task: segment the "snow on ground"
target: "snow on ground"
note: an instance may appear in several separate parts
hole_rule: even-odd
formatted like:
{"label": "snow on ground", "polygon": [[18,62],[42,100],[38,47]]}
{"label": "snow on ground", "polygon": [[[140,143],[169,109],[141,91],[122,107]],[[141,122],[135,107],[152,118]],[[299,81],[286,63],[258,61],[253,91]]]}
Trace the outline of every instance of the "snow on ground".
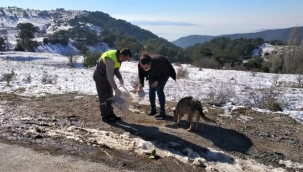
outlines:
{"label": "snow on ground", "polygon": [[[259,55],[263,56],[267,53],[272,54],[273,51],[277,51],[277,52],[281,51],[280,48],[280,46],[275,46],[268,43],[263,43],[265,44],[260,45],[258,48],[254,49],[252,54],[254,55],[252,56],[257,56]],[[260,52],[262,53],[259,53]]]}
{"label": "snow on ground", "polygon": [[[244,106],[244,102],[251,100],[247,91],[255,89],[266,88],[276,85],[282,95],[281,98],[288,102],[289,106],[283,107],[283,113],[303,122],[303,96],[303,88],[296,88],[296,75],[291,75],[256,73],[240,71],[224,70],[204,69],[200,70],[189,65],[183,65],[189,72],[188,78],[178,79],[176,83],[170,78],[165,89],[167,100],[177,101],[184,96],[191,95],[205,101],[211,92],[215,92],[226,91],[230,97],[226,103],[222,108],[228,111],[235,108]],[[83,56],[77,56],[74,69],[70,67],[67,57],[53,53],[6,52],[1,52],[0,57],[0,79],[14,71],[15,75],[9,85],[3,78],[0,82],[0,92],[17,92],[22,89],[18,94],[34,96],[42,96],[46,94],[59,94],[71,92],[80,92],[82,93],[96,95],[95,84],[92,77],[94,68],[84,69],[82,65]],[[226,171],[242,171],[243,167],[260,171],[284,171],[281,169],[275,169],[267,167],[252,160],[244,160],[236,159],[234,164],[223,163],[229,161],[227,157],[233,157],[223,152],[219,152],[211,149],[204,157],[217,159],[216,163],[207,161],[189,148],[185,151],[189,152],[187,156],[164,147],[164,148],[151,142],[147,142],[139,138],[130,138],[127,133],[118,137],[115,133],[106,134],[105,131],[101,131],[96,129],[81,128],[91,134],[91,138],[101,143],[105,140],[111,143],[112,147],[118,149],[132,149],[139,153],[156,147],[158,153],[164,156],[172,156],[186,163],[197,164],[205,163],[211,172],[211,168],[222,169]],[[125,87],[129,90],[133,90],[131,81],[137,79],[137,62],[123,62],[121,70],[125,83]],[[77,140],[77,130],[80,129],[74,127],[65,131],[53,130],[48,131],[49,134],[61,134]],[[137,95],[132,94],[135,100],[148,103],[148,95],[140,100]],[[254,108],[259,111],[268,112],[268,110]],[[292,166],[291,162],[280,162]],[[57,51],[55,47],[50,52]],[[145,93],[149,89],[145,86]],[[177,69],[181,66],[173,66]],[[123,148],[122,143],[125,143]]]}
{"label": "snow on ground", "polygon": [[53,53],[55,52],[62,55],[74,55],[79,54],[79,50],[78,50],[73,46],[70,44],[69,44],[66,46],[62,46],[62,45],[58,43],[56,44],[50,44],[42,45],[38,46],[35,50],[37,51],[35,52],[48,53]]}
{"label": "snow on ground", "polygon": [[52,34],[57,31],[62,30],[67,30],[71,28],[73,28],[73,27],[67,24],[65,25],[60,25],[59,27],[57,23],[53,23],[53,21],[50,26],[48,28],[46,32],[48,33],[46,34]]}
{"label": "snow on ground", "polygon": [[261,49],[262,49],[262,56],[266,55],[264,54],[267,53],[271,54],[271,52],[276,50],[276,47],[270,44],[266,43],[263,44],[258,47]]}
{"label": "snow on ground", "polygon": [[98,36],[99,36],[101,32],[101,28],[99,26],[95,26],[95,25],[89,23],[85,23],[85,25],[89,28],[91,29],[89,30],[95,31]]}
{"label": "snow on ground", "polygon": [[39,16],[39,15],[41,11],[37,10],[31,10],[7,9],[3,9],[4,14],[3,17],[0,17],[0,22],[4,24],[5,27],[16,27],[18,23],[32,23],[32,24],[41,28],[46,25],[52,22],[52,18],[48,16],[42,17]]}
{"label": "snow on ground", "polygon": [[110,50],[110,49],[106,43],[102,42],[100,43],[98,43],[92,46],[89,46],[90,52],[104,52],[108,50]]}
{"label": "snow on ground", "polygon": [[[15,45],[16,43],[16,37],[18,30],[16,27],[18,23],[30,23],[40,28],[40,30],[44,31],[48,34],[51,34],[57,31],[62,30],[67,30],[73,27],[65,21],[72,19],[76,16],[87,15],[87,12],[79,10],[63,10],[65,11],[58,10],[54,10],[44,11],[28,9],[10,8],[11,9],[5,8],[0,9],[0,23],[2,24],[0,27],[1,30],[7,30],[8,33],[3,35],[8,37],[9,43]],[[85,28],[86,27],[91,30],[96,31],[97,34],[101,34],[100,33],[101,28],[90,24],[85,24]],[[37,38],[34,40],[40,39],[44,39],[42,38]]]}
{"label": "snow on ground", "polygon": [[[289,114],[296,119],[303,121],[303,116],[302,112],[303,104],[303,88],[296,88],[297,82],[296,75],[283,74],[256,73],[241,71],[226,70],[204,69],[200,70],[191,66],[183,65],[189,72],[188,78],[177,79],[177,83],[170,78],[167,84],[165,90],[167,96],[167,100],[177,101],[184,96],[191,95],[197,98],[205,101],[210,97],[210,93],[216,94],[218,93],[225,94],[228,99],[225,107],[241,106],[245,106],[247,102],[252,101],[248,92],[253,91],[257,92],[260,89],[267,89],[276,84],[279,92],[279,99],[284,102],[287,102],[287,106],[283,107],[283,113]],[[95,84],[92,78],[94,68],[84,69],[82,65],[83,56],[76,56],[75,69],[68,66],[69,62],[67,57],[59,54],[49,53],[4,52],[0,56],[0,76],[13,70],[16,74],[15,79],[7,87],[5,81],[0,82],[0,92],[10,92],[22,88],[26,88],[23,94],[30,95],[39,95],[47,93],[64,93],[72,91],[77,91],[88,94],[96,94]],[[124,62],[121,69],[125,82],[125,87],[129,90],[133,90],[131,81],[137,79],[137,62]],[[60,53],[68,51],[66,50],[61,50],[62,47],[54,45],[49,45],[42,50],[45,52],[52,52],[56,51]],[[54,82],[42,83],[43,79],[54,80]],[[147,101],[149,96],[145,96],[143,100]],[[148,87],[144,87],[146,94],[148,91]],[[174,66],[178,71],[179,66]],[[28,78],[31,78],[31,82],[28,82]],[[103,50],[107,49],[105,45]],[[227,93],[220,93],[225,91]],[[138,97],[136,94],[134,97]]]}
{"label": "snow on ground", "polygon": [[[45,125],[39,126],[39,130],[43,130],[45,134],[51,137],[61,137],[77,141],[78,142],[89,145],[106,145],[113,149],[127,151],[133,151],[143,156],[145,153],[155,149],[158,156],[163,157],[173,157],[181,161],[181,162],[199,166],[205,166],[207,171],[224,171],[228,172],[253,171],[262,171],[281,172],[286,170],[279,168],[268,167],[259,163],[254,160],[248,159],[245,160],[236,158],[224,152],[209,148],[208,152],[195,152],[189,147],[185,148],[181,153],[178,149],[179,143],[174,142],[170,142],[166,144],[161,144],[151,141],[146,141],[137,137],[131,137],[129,133],[117,134],[113,132],[96,129],[82,127],[78,127],[73,125],[69,126],[63,126],[64,121],[62,121],[62,126],[60,127],[52,122],[54,121],[52,117],[42,117],[34,118],[24,114],[20,116],[18,113],[2,115],[0,106],[0,120],[9,118],[13,121],[12,126],[17,123],[26,123],[26,121],[33,121],[37,120]],[[289,168],[298,170],[303,169],[303,164],[286,160],[278,163],[283,164]],[[25,129],[24,133],[38,134],[36,127],[30,126],[32,127],[24,127]],[[21,106],[20,108],[26,111],[27,106]]]}
{"label": "snow on ground", "polygon": [[[99,145],[106,145],[112,149],[135,152],[140,155],[142,155],[155,149],[157,155],[163,158],[166,157],[173,157],[184,163],[199,166],[204,166],[207,171],[214,171],[237,172],[247,171],[282,172],[287,171],[281,168],[275,168],[261,164],[251,159],[240,159],[233,156],[222,151],[218,151],[209,147],[207,152],[195,152],[189,146],[182,150],[178,150],[179,143],[175,142],[169,142],[165,144],[158,143],[154,141],[146,141],[140,138],[131,136],[128,132],[122,134],[118,134],[111,131],[105,131],[93,128],[78,127],[74,125],[68,126],[64,126],[64,124],[69,122],[62,120],[61,127],[54,123],[53,117],[36,117],[34,118],[25,114],[21,115],[16,113],[1,115],[1,105],[0,107],[0,120],[9,118],[13,122],[11,126],[12,128],[15,123],[21,123],[25,124],[29,121],[36,121],[45,124],[38,127],[33,126],[25,127],[24,133],[34,134],[38,134],[37,130],[43,130],[48,137],[61,137],[79,142],[88,145],[96,146]],[[303,168],[303,164],[287,160],[278,162],[285,165],[290,169],[299,170]],[[21,106],[20,108],[26,111],[27,106]]]}

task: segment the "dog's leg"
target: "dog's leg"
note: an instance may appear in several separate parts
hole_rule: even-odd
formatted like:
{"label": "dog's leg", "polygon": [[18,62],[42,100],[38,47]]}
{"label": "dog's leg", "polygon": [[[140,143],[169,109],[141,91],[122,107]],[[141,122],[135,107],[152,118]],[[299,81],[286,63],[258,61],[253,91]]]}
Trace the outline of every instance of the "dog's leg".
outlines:
{"label": "dog's leg", "polygon": [[177,125],[178,124],[180,124],[181,119],[183,116],[183,114],[178,113]]}
{"label": "dog's leg", "polygon": [[191,111],[188,115],[188,119],[190,124],[190,127],[186,130],[191,131],[192,131],[194,123],[193,125],[193,115],[194,115]]}

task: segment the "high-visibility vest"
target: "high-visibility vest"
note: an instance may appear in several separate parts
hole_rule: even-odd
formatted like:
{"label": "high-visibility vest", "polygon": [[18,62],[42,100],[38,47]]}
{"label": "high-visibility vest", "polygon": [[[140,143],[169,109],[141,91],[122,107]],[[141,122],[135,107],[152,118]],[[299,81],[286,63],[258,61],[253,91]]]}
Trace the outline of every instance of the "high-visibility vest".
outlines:
{"label": "high-visibility vest", "polygon": [[110,50],[108,51],[107,51],[100,56],[102,57],[100,57],[103,62],[106,63],[106,57],[111,58],[114,62],[114,68],[119,68],[121,67],[121,63],[118,61],[116,56],[117,50]]}

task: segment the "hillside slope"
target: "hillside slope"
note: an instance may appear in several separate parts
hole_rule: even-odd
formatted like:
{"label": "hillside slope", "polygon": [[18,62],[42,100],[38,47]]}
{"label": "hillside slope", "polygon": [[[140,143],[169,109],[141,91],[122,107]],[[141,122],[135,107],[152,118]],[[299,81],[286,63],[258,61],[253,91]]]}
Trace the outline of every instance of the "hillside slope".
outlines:
{"label": "hillside slope", "polygon": [[71,28],[84,28],[87,30],[95,31],[98,36],[104,29],[109,29],[118,30],[123,32],[128,35],[137,38],[141,43],[149,39],[156,39],[160,41],[165,47],[179,48],[172,43],[164,39],[159,37],[151,32],[134,25],[124,20],[116,19],[107,14],[100,11],[90,12],[91,11],[71,10],[66,10],[61,8],[54,10],[44,10],[24,9],[16,7],[0,7],[0,32],[2,37],[7,37],[10,44],[15,45],[16,43],[16,37],[18,30],[16,27],[18,23],[31,23],[35,26],[39,27],[41,32],[35,36],[38,38],[42,38],[57,31],[62,30],[67,30]]}
{"label": "hillside slope", "polygon": [[[292,28],[291,26],[291,28],[277,29],[266,30],[258,32],[250,33],[235,34],[223,35],[216,36],[198,35],[191,35],[184,37],[183,37],[171,42],[178,46],[184,48],[192,45],[196,43],[202,43],[210,40],[216,37],[222,36],[231,38],[232,39],[237,39],[242,37],[245,38],[256,38],[260,37],[264,39],[266,41],[276,40],[280,40],[284,42],[288,39],[289,34]],[[303,32],[303,27],[299,27],[299,28],[302,34]]]}

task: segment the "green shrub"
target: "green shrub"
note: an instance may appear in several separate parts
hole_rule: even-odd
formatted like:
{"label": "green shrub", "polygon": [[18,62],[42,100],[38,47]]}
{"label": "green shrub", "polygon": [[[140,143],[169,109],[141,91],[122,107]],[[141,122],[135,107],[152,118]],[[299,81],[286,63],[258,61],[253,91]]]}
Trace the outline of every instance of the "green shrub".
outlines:
{"label": "green shrub", "polygon": [[84,55],[88,53],[89,49],[87,46],[82,46],[80,49],[80,54]]}
{"label": "green shrub", "polygon": [[90,53],[86,53],[85,56],[84,54],[83,65],[85,68],[89,68],[95,66],[97,61],[101,56],[101,53],[97,52],[94,52]]}
{"label": "green shrub", "polygon": [[49,39],[48,38],[44,38],[43,40],[43,44],[48,44],[49,43]]}
{"label": "green shrub", "polygon": [[68,44],[68,39],[50,39],[49,42],[53,44],[61,44],[63,46],[67,46]]}
{"label": "green shrub", "polygon": [[266,73],[270,73],[270,69],[272,65],[272,63],[270,62],[263,62],[261,67],[261,71]]}
{"label": "green shrub", "polygon": [[25,50],[20,43],[17,43],[16,48],[15,46],[14,51],[25,51]]}

